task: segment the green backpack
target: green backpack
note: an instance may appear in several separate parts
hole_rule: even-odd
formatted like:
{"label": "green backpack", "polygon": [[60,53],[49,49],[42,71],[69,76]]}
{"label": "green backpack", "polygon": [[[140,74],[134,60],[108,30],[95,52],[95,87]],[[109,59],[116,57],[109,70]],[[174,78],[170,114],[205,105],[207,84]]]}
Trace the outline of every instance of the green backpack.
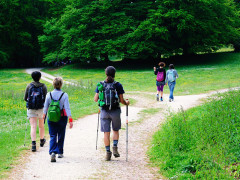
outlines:
{"label": "green backpack", "polygon": [[51,102],[48,109],[48,115],[49,121],[54,122],[58,122],[60,120],[61,116],[60,101],[63,95],[64,95],[64,91],[62,94],[59,99],[60,100],[54,100],[52,97],[51,93],[50,91]]}
{"label": "green backpack", "polygon": [[97,86],[99,91],[99,95],[98,104],[101,108],[102,107],[105,105],[104,98],[103,85],[100,83],[98,83]]}

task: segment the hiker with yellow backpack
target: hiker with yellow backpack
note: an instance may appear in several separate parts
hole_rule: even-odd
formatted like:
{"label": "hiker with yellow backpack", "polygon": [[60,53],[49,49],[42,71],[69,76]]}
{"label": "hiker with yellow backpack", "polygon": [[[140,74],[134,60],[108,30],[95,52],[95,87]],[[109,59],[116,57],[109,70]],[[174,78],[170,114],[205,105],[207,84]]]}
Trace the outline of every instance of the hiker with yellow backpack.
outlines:
{"label": "hiker with yellow backpack", "polygon": [[74,127],[73,126],[70,107],[69,105],[69,101],[68,94],[64,92],[61,90],[63,83],[63,82],[62,78],[58,77],[54,78],[53,82],[54,90],[47,94],[46,99],[44,106],[43,112],[43,116],[44,120],[47,113],[48,119],[48,125],[49,129],[50,139],[49,153],[51,157],[51,162],[56,162],[56,154],[58,154],[58,158],[63,158],[63,151],[65,135],[66,128],[68,119],[69,119],[70,128]]}
{"label": "hiker with yellow backpack", "polygon": [[110,138],[111,126],[112,124],[113,134],[113,154],[116,158],[121,156],[119,155],[118,149],[119,131],[121,128],[121,120],[120,113],[121,115],[121,110],[119,102],[120,102],[125,105],[129,105],[129,101],[124,99],[123,97],[124,91],[122,84],[114,80],[115,76],[116,70],[113,66],[109,66],[105,69],[106,79],[106,80],[101,82],[97,84],[97,87],[95,91],[96,93],[94,97],[95,102],[99,102],[98,103],[101,109],[100,119],[101,121],[101,131],[104,132],[104,142],[106,150],[106,156],[105,160],[110,162],[112,154],[112,153],[110,149]]}

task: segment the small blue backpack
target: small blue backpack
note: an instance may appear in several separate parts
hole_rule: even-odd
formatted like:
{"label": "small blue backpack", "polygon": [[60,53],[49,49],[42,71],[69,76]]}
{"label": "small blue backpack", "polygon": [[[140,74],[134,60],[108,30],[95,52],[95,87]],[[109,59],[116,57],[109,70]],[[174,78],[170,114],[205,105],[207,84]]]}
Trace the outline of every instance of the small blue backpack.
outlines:
{"label": "small blue backpack", "polygon": [[174,75],[174,71],[173,70],[169,70],[171,71],[168,71],[168,77],[167,77],[169,82],[171,82],[175,81]]}

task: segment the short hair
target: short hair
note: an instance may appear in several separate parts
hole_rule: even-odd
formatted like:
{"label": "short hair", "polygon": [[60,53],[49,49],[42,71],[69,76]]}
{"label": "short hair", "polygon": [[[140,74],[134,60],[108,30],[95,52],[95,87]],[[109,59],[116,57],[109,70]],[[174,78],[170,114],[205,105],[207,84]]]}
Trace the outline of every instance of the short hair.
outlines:
{"label": "short hair", "polygon": [[107,76],[111,76],[113,79],[115,77],[116,69],[112,66],[108,66],[105,70],[105,72]]}
{"label": "short hair", "polygon": [[33,72],[32,72],[31,76],[34,81],[37,82],[39,81],[41,77],[41,73],[39,71],[35,71]]}
{"label": "short hair", "polygon": [[166,64],[163,62],[159,62],[159,66],[161,67],[165,67]]}
{"label": "short hair", "polygon": [[174,65],[172,64],[170,64],[169,67],[169,69],[174,69]]}
{"label": "short hair", "polygon": [[53,85],[55,89],[61,89],[61,88],[63,84],[63,79],[61,77],[57,77],[53,79]]}

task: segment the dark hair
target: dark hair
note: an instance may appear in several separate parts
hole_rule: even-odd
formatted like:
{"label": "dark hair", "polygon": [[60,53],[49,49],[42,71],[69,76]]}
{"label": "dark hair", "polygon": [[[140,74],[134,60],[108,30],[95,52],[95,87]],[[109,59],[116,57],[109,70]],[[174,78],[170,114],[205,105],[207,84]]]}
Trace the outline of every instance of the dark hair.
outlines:
{"label": "dark hair", "polygon": [[37,82],[39,81],[41,77],[41,73],[39,71],[35,71],[33,72],[32,72],[31,76],[34,81]]}
{"label": "dark hair", "polygon": [[108,66],[105,70],[105,72],[107,76],[106,80],[104,80],[108,83],[110,83],[114,82],[115,72],[116,74],[116,69],[112,66]]}
{"label": "dark hair", "polygon": [[163,62],[159,62],[159,66],[161,67],[165,67],[166,64]]}
{"label": "dark hair", "polygon": [[174,69],[174,65],[172,64],[170,64],[169,67],[169,69]]}

